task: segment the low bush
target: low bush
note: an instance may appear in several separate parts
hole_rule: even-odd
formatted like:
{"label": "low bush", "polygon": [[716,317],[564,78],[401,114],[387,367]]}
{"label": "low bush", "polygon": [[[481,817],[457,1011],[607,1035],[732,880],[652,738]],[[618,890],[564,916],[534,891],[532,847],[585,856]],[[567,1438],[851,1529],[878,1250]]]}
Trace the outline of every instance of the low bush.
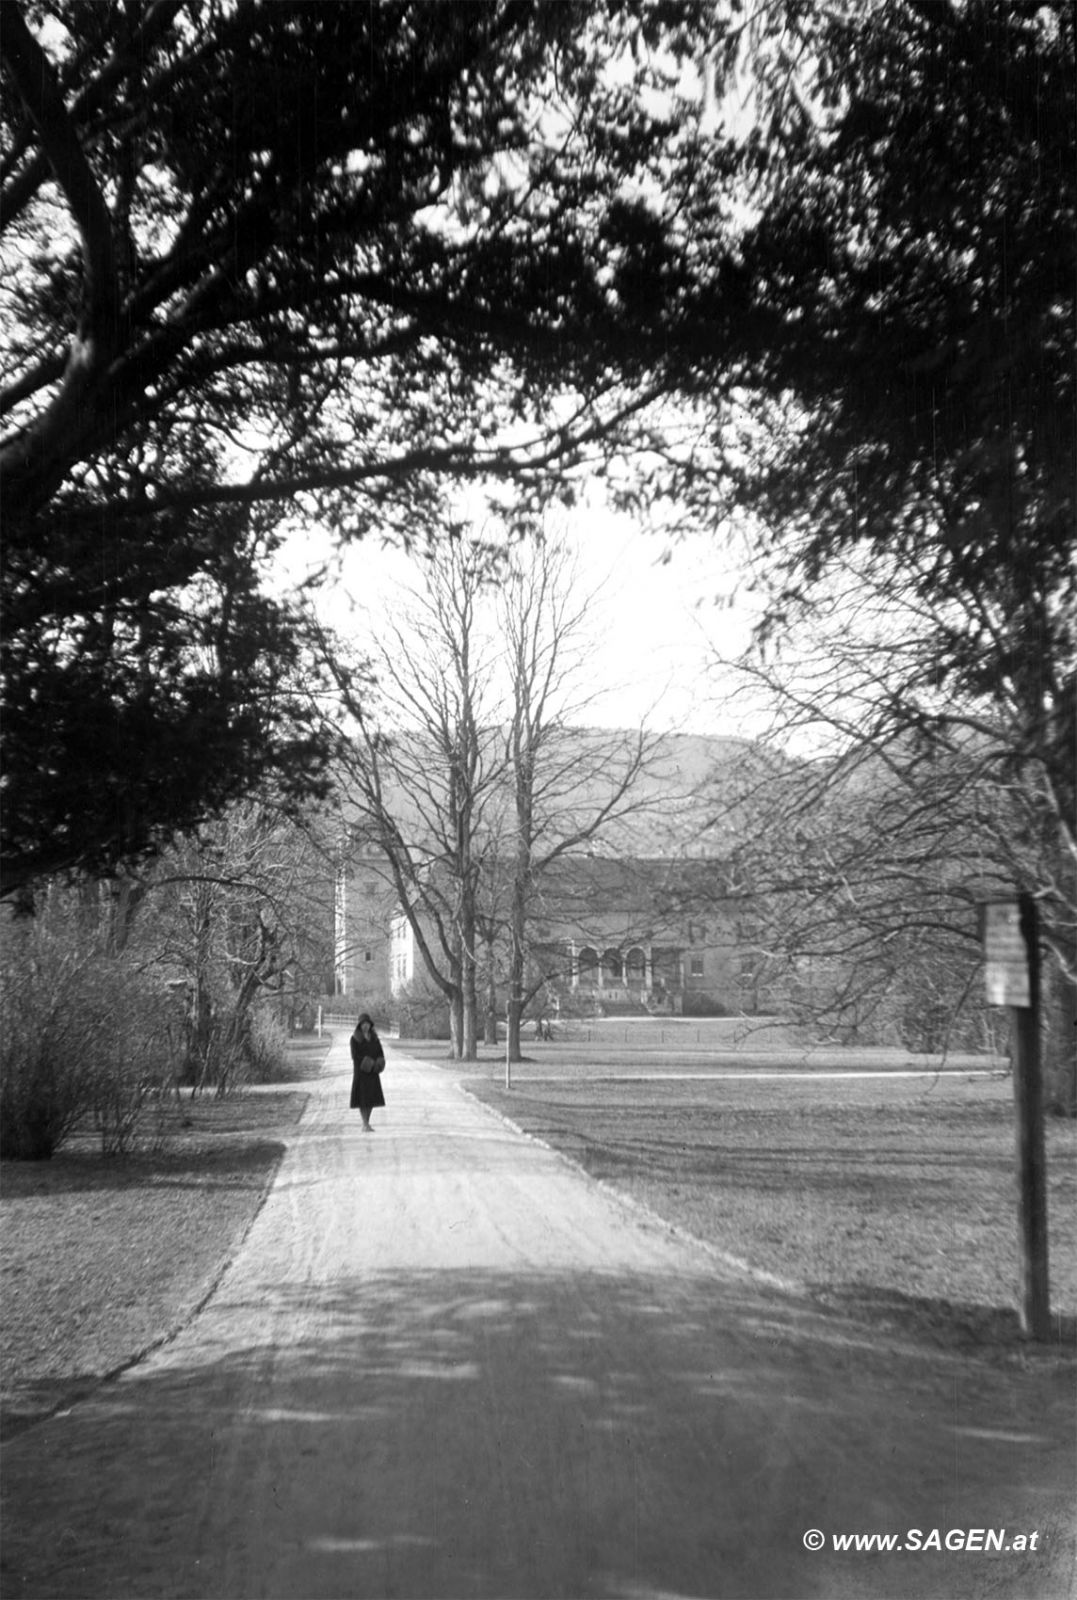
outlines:
{"label": "low bush", "polygon": [[166,987],[119,956],[104,954],[73,919],[67,920],[52,906],[34,921],[6,930],[0,974],[0,1021],[4,1042],[0,1079],[0,1157],[27,1160],[49,1159],[81,1122],[90,1121],[100,1135],[104,1153],[119,1154],[132,1146],[149,1103],[158,1103],[175,1077],[175,1001]]}
{"label": "low bush", "polygon": [[684,1016],[707,1018],[724,1017],[730,1015],[728,1007],[714,995],[701,991],[685,991],[682,1010]]}
{"label": "low bush", "polygon": [[105,1155],[124,1154],[137,1143],[158,1144],[163,1134],[164,1110],[175,1082],[178,1060],[173,1043],[178,1015],[176,998],[149,975],[135,970],[121,960],[98,959],[94,967],[98,1013],[91,1090],[93,1119]]}
{"label": "low bush", "polygon": [[391,1025],[400,1038],[438,1040],[448,1040],[450,1036],[449,1006],[445,996],[423,975],[403,986],[392,996],[390,1016]]}
{"label": "low bush", "polygon": [[288,1031],[277,1016],[268,1011],[256,1011],[251,1019],[247,1047],[250,1082],[264,1084],[288,1081],[293,1074],[288,1054]]}
{"label": "low bush", "polygon": [[0,1026],[5,1044],[0,1072],[0,1158],[48,1159],[89,1110],[92,1100],[93,1065],[85,1053],[80,999],[89,989],[86,954],[60,947],[43,937],[41,928],[20,925],[6,941],[4,969],[0,983]]}

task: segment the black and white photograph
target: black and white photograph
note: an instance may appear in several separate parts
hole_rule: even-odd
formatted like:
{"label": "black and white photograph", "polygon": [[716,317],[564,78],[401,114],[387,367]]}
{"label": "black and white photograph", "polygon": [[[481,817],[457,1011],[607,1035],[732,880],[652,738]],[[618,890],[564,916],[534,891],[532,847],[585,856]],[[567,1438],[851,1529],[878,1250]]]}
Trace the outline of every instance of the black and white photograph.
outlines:
{"label": "black and white photograph", "polygon": [[0,1593],[4,1600],[1077,1600],[1077,11],[1072,0],[0,0]]}

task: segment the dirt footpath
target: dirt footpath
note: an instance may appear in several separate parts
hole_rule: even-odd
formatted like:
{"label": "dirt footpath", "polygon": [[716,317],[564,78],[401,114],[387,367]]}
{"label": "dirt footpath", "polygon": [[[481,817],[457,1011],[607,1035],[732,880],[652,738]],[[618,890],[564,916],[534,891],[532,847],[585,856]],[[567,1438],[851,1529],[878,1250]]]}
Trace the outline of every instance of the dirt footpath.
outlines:
{"label": "dirt footpath", "polygon": [[[343,1039],[333,1052],[271,1192],[236,1262],[205,1311],[170,1345],[86,1402],[15,1439],[4,1455],[3,1600],[28,1597],[476,1597],[825,1597],[1002,1596],[1063,1600],[1071,1594],[1075,1475],[1069,1378],[1059,1372],[998,1370],[940,1353],[865,1339],[805,1303],[725,1270],[709,1252],[646,1220],[465,1096],[446,1073],[389,1051],[385,1110],[368,1136],[346,1104],[350,1071]],[[892,1535],[920,1549],[837,1551],[835,1535]],[[945,1549],[969,1533],[986,1551]]]}

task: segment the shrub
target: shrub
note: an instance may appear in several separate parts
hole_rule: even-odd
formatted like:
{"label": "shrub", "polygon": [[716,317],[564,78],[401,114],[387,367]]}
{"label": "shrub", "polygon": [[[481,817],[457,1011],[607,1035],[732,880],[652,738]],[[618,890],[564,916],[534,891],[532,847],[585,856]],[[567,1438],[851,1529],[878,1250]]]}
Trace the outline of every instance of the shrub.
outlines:
{"label": "shrub", "polygon": [[286,1029],[277,1016],[267,1010],[259,1010],[252,1015],[247,1044],[249,1078],[254,1083],[269,1083],[286,1081],[292,1074],[288,1056],[288,1035]]}
{"label": "shrub", "polygon": [[702,991],[686,991],[683,998],[683,1015],[709,1018],[730,1016],[729,1008],[712,994]]}
{"label": "shrub", "polygon": [[120,957],[103,954],[68,911],[71,905],[54,896],[37,919],[7,929],[0,981],[0,1023],[5,1041],[0,1076],[0,1157],[19,1159],[49,1159],[79,1123],[89,1119],[100,1134],[104,1153],[119,1153],[131,1147],[149,1097],[160,1095],[172,1079],[175,1065],[169,1030],[175,1004],[167,989]]}
{"label": "shrub", "polygon": [[47,1042],[43,1041],[37,1048],[24,1049],[21,1041],[13,1043],[8,1033],[7,1055],[0,1085],[0,1159],[37,1160],[50,1158],[86,1112],[88,1098],[77,1076],[63,1068]]}
{"label": "shrub", "polygon": [[449,1006],[446,998],[425,975],[420,975],[403,987],[392,997],[390,1021],[400,1038],[434,1040],[448,1040],[450,1036]]}
{"label": "shrub", "polygon": [[124,1154],[145,1136],[147,1113],[153,1111],[151,1142],[158,1143],[163,1133],[163,1113],[170,1088],[174,1085],[177,1065],[173,1042],[178,1006],[173,996],[149,975],[136,971],[120,960],[98,959],[95,968],[98,1015],[97,1040],[91,1088],[93,1120],[105,1155]]}
{"label": "shrub", "polygon": [[87,1113],[91,1105],[93,1066],[86,1054],[80,1024],[81,998],[88,989],[85,953],[60,947],[36,926],[22,925],[8,932],[0,993],[0,1018],[4,1043],[0,1082],[0,1157],[19,1159],[48,1159]]}

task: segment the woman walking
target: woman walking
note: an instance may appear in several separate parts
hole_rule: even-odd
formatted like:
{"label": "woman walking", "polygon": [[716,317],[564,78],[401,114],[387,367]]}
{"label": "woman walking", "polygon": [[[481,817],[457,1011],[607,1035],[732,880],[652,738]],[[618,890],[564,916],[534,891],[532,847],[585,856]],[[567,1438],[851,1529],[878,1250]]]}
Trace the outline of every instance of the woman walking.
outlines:
{"label": "woman walking", "polygon": [[361,1111],[363,1131],[371,1132],[370,1116],[372,1109],[386,1105],[380,1078],[385,1066],[384,1054],[370,1015],[364,1012],[359,1018],[350,1042],[353,1071],[350,1107]]}

